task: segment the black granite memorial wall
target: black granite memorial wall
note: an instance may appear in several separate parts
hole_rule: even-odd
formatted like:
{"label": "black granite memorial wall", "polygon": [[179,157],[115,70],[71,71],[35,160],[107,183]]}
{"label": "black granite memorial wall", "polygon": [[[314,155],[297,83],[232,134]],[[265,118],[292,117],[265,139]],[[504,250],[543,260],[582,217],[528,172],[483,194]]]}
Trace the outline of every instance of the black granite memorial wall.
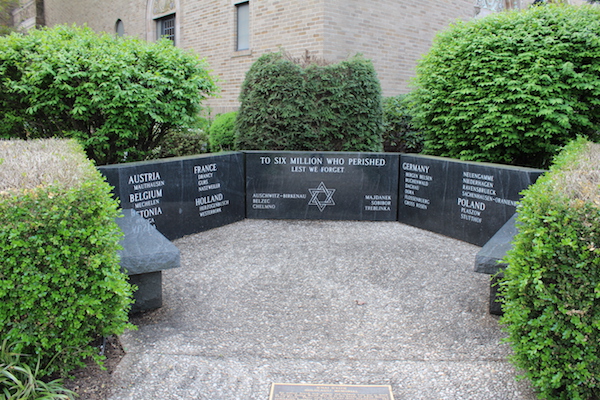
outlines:
{"label": "black granite memorial wall", "polygon": [[376,221],[395,221],[397,217],[398,181],[398,154],[384,153],[316,152],[246,152],[246,214],[248,218],[281,219],[369,220]]}
{"label": "black granite memorial wall", "polygon": [[122,208],[134,210],[153,224],[168,240],[225,225],[245,218],[397,221],[482,246],[494,235],[515,212],[520,192],[532,184],[543,171],[529,168],[463,161],[438,157],[387,153],[318,152],[271,152],[249,151],[184,157],[99,167],[121,201]]}
{"label": "black granite memorial wall", "polygon": [[98,168],[107,178],[108,183],[115,187],[114,192],[120,200],[122,209],[132,209],[152,223],[166,237],[171,240],[190,234],[200,232],[237,221],[245,218],[244,179],[244,154],[231,152],[214,155],[204,155],[172,158],[133,163],[102,166]]}
{"label": "black granite memorial wall", "polygon": [[398,220],[404,223],[468,242],[482,247],[512,216],[516,210],[516,203],[520,198],[520,193],[535,181],[544,171],[535,169],[474,162],[466,162],[440,157],[409,155],[402,155],[400,163],[400,185]]}

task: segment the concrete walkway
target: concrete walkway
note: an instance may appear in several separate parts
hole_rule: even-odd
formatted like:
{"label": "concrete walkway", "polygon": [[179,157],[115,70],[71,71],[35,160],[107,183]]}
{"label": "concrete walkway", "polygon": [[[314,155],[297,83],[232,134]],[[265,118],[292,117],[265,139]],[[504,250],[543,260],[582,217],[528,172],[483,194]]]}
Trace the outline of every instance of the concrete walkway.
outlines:
{"label": "concrete walkway", "polygon": [[510,352],[508,345],[498,343],[503,336],[497,318],[488,314],[488,276],[472,272],[478,247],[394,222],[295,221],[245,220],[240,222],[174,241],[181,251],[182,267],[163,272],[163,307],[133,320],[140,330],[126,333],[120,338],[127,353],[114,374],[119,383],[110,400],[190,399],[223,400],[268,400],[271,383],[380,384],[391,385],[396,400],[407,399],[536,399],[526,382],[514,382],[515,371],[505,358]]}

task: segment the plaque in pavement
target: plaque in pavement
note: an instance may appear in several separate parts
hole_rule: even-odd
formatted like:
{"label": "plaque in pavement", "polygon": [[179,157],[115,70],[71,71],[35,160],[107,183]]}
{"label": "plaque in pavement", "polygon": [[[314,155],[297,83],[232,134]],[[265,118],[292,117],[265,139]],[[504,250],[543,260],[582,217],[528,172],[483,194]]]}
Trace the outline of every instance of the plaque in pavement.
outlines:
{"label": "plaque in pavement", "polygon": [[350,385],[304,384],[274,383],[271,387],[269,400],[394,400],[390,385]]}
{"label": "plaque in pavement", "polygon": [[400,162],[400,184],[398,220],[403,223],[438,233],[477,245],[482,246],[509,220],[516,211],[517,203],[521,197],[520,193],[534,182],[545,171],[536,169],[487,163],[469,162],[446,158],[414,155],[402,155]]}
{"label": "plaque in pavement", "polygon": [[397,217],[398,181],[398,154],[382,153],[320,152],[254,152],[246,152],[246,214],[248,218],[279,219],[363,220],[380,221],[395,221]]}

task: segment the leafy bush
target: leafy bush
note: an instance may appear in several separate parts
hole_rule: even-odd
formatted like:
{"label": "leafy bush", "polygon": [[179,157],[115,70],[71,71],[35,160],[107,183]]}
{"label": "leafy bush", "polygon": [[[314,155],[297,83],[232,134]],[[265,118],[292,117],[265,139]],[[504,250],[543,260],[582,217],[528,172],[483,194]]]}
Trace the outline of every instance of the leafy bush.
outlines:
{"label": "leafy bush", "polygon": [[541,397],[548,399],[600,399],[600,172],[598,168],[600,161],[600,145],[579,140],[568,146],[560,155],[551,170],[526,191],[518,209],[519,231],[506,258],[508,265],[499,291],[504,297],[502,322],[509,335],[508,339],[514,350],[513,361],[538,390]]}
{"label": "leafy bush", "polygon": [[162,140],[159,144],[159,146],[154,149],[152,158],[162,158],[183,156],[207,153],[209,149],[209,135],[202,129],[191,129],[183,130],[177,129],[169,132]]}
{"label": "leafy bush", "polygon": [[39,359],[35,369],[33,369],[21,359],[28,356],[13,351],[15,344],[10,344],[5,339],[0,347],[0,398],[7,400],[11,399],[30,400],[44,399],[47,400],[70,400],[75,398],[76,394],[62,386],[62,380],[59,379],[46,382],[40,379],[39,370]]}
{"label": "leafy bush", "polygon": [[216,91],[216,86],[206,69],[206,64],[195,56],[176,47],[168,40],[150,43],[130,37],[122,38],[107,34],[98,35],[88,28],[58,26],[54,28],[30,31],[27,35],[15,34],[0,38],[0,138],[24,138],[71,137],[80,140],[89,156],[99,164],[146,159],[169,131],[175,129],[183,130],[192,127],[201,108],[201,101]]}
{"label": "leafy bush", "polygon": [[317,151],[381,151],[381,134],[382,124],[381,89],[372,63],[359,55],[338,64],[322,66],[312,63],[304,68],[280,53],[262,55],[252,66],[246,76],[240,96],[241,105],[236,122],[238,135],[236,145],[237,149]]}
{"label": "leafy bush", "polygon": [[121,234],[115,220],[118,214],[117,203],[111,196],[111,189],[74,141],[55,140],[7,141],[0,142],[0,154],[3,158],[0,164],[0,258],[3,262],[0,278],[0,336],[16,346],[14,351],[34,356],[25,360],[32,369],[36,369],[36,361],[39,356],[42,367],[40,374],[44,375],[59,371],[63,372],[83,365],[82,359],[90,356],[100,362],[100,357],[91,343],[99,337],[122,333],[128,326],[128,311],[132,298],[132,289],[120,269],[117,251]]}
{"label": "leafy bush", "polygon": [[209,130],[209,135],[210,151],[215,152],[231,150],[235,150],[235,123],[237,115],[237,112],[230,112],[228,113],[220,114],[216,116]]}
{"label": "leafy bush", "polygon": [[471,160],[495,162],[545,168],[560,147],[579,135],[597,141],[600,118],[600,9],[590,6],[579,7],[549,5],[521,11],[499,13],[467,22],[459,22],[438,35],[430,51],[417,67],[416,89],[413,96],[417,126],[426,132],[425,153]]}
{"label": "leafy bush", "polygon": [[384,98],[383,103],[383,143],[384,151],[391,152],[418,153],[422,151],[424,138],[422,133],[413,125],[413,118],[410,107],[407,100],[407,95],[402,95]]}

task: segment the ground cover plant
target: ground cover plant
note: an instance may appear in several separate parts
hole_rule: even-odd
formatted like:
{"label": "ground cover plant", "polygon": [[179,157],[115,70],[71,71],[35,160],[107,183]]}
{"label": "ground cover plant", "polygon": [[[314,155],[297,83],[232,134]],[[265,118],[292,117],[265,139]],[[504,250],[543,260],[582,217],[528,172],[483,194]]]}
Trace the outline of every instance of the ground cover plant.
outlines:
{"label": "ground cover plant", "polygon": [[514,351],[513,362],[519,367],[544,399],[587,400],[600,398],[600,168],[600,145],[580,140],[569,145],[560,155],[551,169],[526,191],[518,209],[518,233],[513,242],[513,247],[506,259],[508,265],[499,291],[504,297],[502,323],[509,335],[508,339]]}
{"label": "ground cover plant", "polygon": [[39,362],[34,370],[22,360],[28,356],[14,351],[13,352],[14,344],[10,344],[5,339],[0,346],[0,398],[4,400],[16,399],[25,400],[35,400],[39,399],[52,400],[66,400],[75,399],[76,393],[63,387],[61,379],[55,379],[47,382],[39,378]]}
{"label": "ground cover plant", "polygon": [[543,5],[520,11],[498,13],[467,22],[458,22],[437,36],[431,50],[418,65],[413,100],[416,125],[426,133],[425,153],[469,160],[494,162],[546,168],[559,148],[580,135],[597,141],[600,123],[600,9],[592,6],[580,6]]}
{"label": "ground cover plant", "polygon": [[88,155],[99,164],[142,160],[152,156],[154,150],[171,130],[185,131],[196,127],[203,100],[216,92],[217,86],[209,73],[207,64],[195,55],[176,47],[168,39],[152,43],[132,38],[122,38],[107,34],[99,35],[87,28],[58,26],[50,29],[33,30],[24,35],[15,33],[0,38],[0,138],[30,138],[69,137],[78,139],[83,145]]}
{"label": "ground cover plant", "polygon": [[3,262],[0,278],[0,336],[14,346],[14,352],[31,355],[21,359],[34,371],[39,358],[39,373],[43,376],[58,372],[63,373],[82,365],[86,357],[102,360],[92,342],[101,337],[119,334],[129,327],[128,312],[132,297],[132,289],[125,274],[121,272],[117,252],[121,233],[114,219],[118,216],[118,202],[112,198],[109,186],[75,141],[49,139],[45,140],[0,140],[0,258]]}
{"label": "ground cover plant", "polygon": [[381,88],[372,63],[358,55],[337,64],[326,65],[322,62],[299,62],[281,53],[270,53],[262,56],[253,64],[246,76],[240,96],[241,105],[236,121],[236,130],[239,134],[236,139],[236,147],[241,150],[347,151],[382,151],[382,121]]}

